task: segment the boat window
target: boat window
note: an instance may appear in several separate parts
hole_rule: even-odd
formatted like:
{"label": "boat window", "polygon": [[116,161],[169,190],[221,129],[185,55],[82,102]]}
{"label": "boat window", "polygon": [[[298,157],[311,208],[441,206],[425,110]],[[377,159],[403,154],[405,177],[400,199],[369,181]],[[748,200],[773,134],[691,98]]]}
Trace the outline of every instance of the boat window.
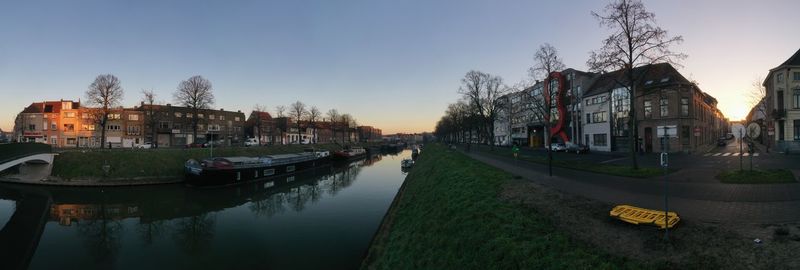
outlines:
{"label": "boat window", "polygon": [[259,177],[259,172],[260,171],[256,170],[253,172],[255,173],[254,177],[257,178]]}
{"label": "boat window", "polygon": [[263,175],[265,176],[274,175],[275,171],[275,169],[266,169],[263,171]]}
{"label": "boat window", "polygon": [[236,177],[237,175],[237,180],[236,178],[237,181],[241,180],[241,172],[237,172]]}
{"label": "boat window", "polygon": [[269,182],[264,183],[263,187],[266,188],[268,188],[274,186],[274,182],[273,181],[269,181]]}
{"label": "boat window", "polygon": [[295,166],[293,165],[291,166],[287,166],[286,169],[287,172],[291,172],[295,171]]}

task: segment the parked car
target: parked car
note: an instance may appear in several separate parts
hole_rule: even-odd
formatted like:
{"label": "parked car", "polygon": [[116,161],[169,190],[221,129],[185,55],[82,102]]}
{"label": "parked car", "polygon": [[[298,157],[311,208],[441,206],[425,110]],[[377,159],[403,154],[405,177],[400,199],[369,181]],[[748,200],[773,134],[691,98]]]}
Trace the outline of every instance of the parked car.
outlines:
{"label": "parked car", "polygon": [[567,143],[565,151],[568,152],[574,152],[578,154],[585,153],[589,152],[589,147],[585,145],[581,144],[571,143]]}
{"label": "parked car", "polygon": [[257,146],[258,144],[258,142],[256,138],[249,138],[245,141],[244,145],[247,146]]}
{"label": "parked car", "polygon": [[723,147],[727,145],[727,140],[725,139],[718,139],[717,142],[717,146],[723,146]]}
{"label": "parked car", "polygon": [[204,148],[205,146],[205,144],[204,143],[194,142],[193,143],[187,144],[186,143],[185,148]]}
{"label": "parked car", "polygon": [[558,152],[567,150],[566,149],[566,145],[562,143],[551,143],[550,147],[551,151]]}
{"label": "parked car", "polygon": [[139,144],[134,146],[135,148],[142,149],[148,149],[153,148],[153,147],[152,143],[145,143],[143,144]]}

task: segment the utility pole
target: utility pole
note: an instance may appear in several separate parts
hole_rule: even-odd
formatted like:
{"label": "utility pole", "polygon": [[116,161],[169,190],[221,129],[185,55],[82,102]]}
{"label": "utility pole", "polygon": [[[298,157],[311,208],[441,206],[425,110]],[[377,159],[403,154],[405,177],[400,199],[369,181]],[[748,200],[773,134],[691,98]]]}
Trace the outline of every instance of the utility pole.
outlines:
{"label": "utility pole", "polygon": [[665,120],[663,125],[664,132],[664,136],[661,141],[662,142],[661,165],[663,167],[664,183],[664,200],[665,204],[664,217],[664,226],[665,232],[664,239],[668,241],[669,240],[668,231],[669,230],[668,223],[668,208],[668,180],[667,176],[668,172],[668,157],[669,139],[669,135],[668,128]]}

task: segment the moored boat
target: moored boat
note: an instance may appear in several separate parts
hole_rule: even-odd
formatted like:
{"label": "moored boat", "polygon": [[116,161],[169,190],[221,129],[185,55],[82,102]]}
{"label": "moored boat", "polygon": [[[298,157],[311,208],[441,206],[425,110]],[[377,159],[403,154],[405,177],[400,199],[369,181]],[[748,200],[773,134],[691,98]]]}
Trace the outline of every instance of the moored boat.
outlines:
{"label": "moored boat", "polygon": [[350,147],[352,148],[335,151],[334,154],[334,158],[338,160],[351,160],[360,158],[365,157],[367,153],[365,149],[360,147]]}
{"label": "moored boat", "polygon": [[414,165],[414,161],[411,159],[406,158],[401,161],[401,167],[404,168],[410,168]]}
{"label": "moored boat", "polygon": [[329,164],[330,158],[329,152],[325,151],[309,151],[301,153],[272,155],[257,157],[223,157],[209,158],[200,160],[190,159],[185,164],[185,170],[186,180],[188,184],[198,186],[217,186],[235,184],[254,180],[266,177],[288,174],[320,166]]}

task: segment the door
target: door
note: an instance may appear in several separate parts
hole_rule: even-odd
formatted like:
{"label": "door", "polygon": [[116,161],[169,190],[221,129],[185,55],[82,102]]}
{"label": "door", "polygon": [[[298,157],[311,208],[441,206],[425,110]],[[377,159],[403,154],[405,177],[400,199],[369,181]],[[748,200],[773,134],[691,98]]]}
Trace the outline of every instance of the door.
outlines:
{"label": "door", "polygon": [[650,127],[646,127],[645,130],[645,137],[644,141],[645,145],[645,152],[648,153],[652,152],[652,128]]}

